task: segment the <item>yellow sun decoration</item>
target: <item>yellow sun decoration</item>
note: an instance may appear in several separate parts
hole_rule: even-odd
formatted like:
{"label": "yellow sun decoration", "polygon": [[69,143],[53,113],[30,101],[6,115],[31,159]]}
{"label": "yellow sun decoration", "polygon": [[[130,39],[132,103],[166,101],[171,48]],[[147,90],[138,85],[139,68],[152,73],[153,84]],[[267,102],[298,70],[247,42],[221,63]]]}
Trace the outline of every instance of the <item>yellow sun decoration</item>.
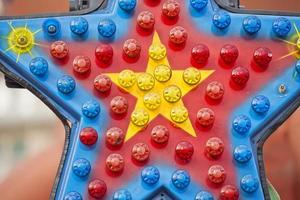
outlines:
{"label": "yellow sun decoration", "polygon": [[278,40],[282,41],[290,45],[291,45],[289,49],[290,52],[287,54],[279,58],[278,60],[280,60],[293,55],[298,59],[300,59],[300,33],[298,28],[296,24],[294,23],[293,22],[293,26],[294,28],[296,33],[288,40],[278,38]]}
{"label": "yellow sun decoration", "polygon": [[24,27],[13,27],[12,22],[8,22],[8,26],[9,25],[11,30],[7,37],[3,37],[3,36],[0,38],[7,40],[8,44],[8,48],[4,51],[6,52],[11,51],[15,53],[17,55],[16,62],[18,62],[21,55],[24,54],[30,54],[33,58],[33,55],[32,50],[35,45],[39,45],[39,44],[35,42],[35,36],[39,31],[40,33],[41,29],[37,30],[38,31],[33,32],[29,29],[28,28],[26,23]]}

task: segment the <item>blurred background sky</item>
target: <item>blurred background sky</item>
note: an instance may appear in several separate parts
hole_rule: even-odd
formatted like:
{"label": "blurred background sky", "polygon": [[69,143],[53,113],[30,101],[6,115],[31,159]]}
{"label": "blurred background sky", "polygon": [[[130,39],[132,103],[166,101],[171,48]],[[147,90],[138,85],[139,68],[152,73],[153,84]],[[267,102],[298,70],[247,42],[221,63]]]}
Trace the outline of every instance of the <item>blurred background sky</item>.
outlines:
{"label": "blurred background sky", "polygon": [[[55,115],[36,97],[26,90],[22,89],[9,89],[5,87],[4,77],[0,72],[0,183],[4,180],[9,173],[22,161],[38,154],[48,147],[57,143],[57,140],[63,140],[64,129],[62,125]],[[298,192],[299,181],[296,183],[300,178],[299,174],[295,176],[297,166],[295,161],[296,157],[291,153],[290,144],[291,137],[287,134],[286,123],[269,139],[264,148],[265,161],[267,170],[267,175],[275,187],[279,192],[283,200],[300,200],[296,196]],[[68,0],[0,0],[0,15],[20,15],[44,13],[67,12],[69,8]],[[299,0],[240,0],[242,5],[250,9],[269,9],[274,10],[279,9],[296,11],[300,12],[300,5]]]}

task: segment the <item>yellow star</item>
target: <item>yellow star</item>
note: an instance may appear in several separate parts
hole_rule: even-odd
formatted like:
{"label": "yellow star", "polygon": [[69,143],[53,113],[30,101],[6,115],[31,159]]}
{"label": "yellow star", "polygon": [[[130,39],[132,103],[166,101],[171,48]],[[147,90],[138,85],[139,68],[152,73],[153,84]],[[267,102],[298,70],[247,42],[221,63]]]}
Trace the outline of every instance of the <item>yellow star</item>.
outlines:
{"label": "yellow star", "polygon": [[189,118],[187,109],[184,107],[184,103],[181,98],[196,87],[215,71],[213,70],[201,70],[191,67],[184,70],[171,70],[166,54],[166,48],[161,42],[157,32],[155,32],[152,43],[149,49],[149,58],[146,72],[142,73],[140,72],[136,73],[130,70],[124,70],[119,73],[109,73],[107,74],[116,85],[136,97],[137,101],[133,113],[131,113],[131,119],[127,131],[125,141],[129,140],[131,138],[144,128],[149,123],[159,115],[163,116],[177,126],[189,134],[195,137],[196,135],[195,131]]}

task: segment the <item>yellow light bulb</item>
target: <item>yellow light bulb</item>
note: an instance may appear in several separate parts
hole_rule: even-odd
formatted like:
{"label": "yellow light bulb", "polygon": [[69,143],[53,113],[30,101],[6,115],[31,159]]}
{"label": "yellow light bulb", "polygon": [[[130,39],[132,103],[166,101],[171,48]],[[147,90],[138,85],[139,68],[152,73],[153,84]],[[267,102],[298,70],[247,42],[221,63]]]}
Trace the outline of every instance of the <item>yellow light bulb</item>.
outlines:
{"label": "yellow light bulb", "polygon": [[140,74],[137,78],[137,84],[139,89],[145,91],[151,90],[154,86],[155,84],[155,80],[153,76],[151,74],[147,73],[144,73]]}
{"label": "yellow light bulb", "polygon": [[185,70],[184,70],[183,74],[183,78],[186,83],[190,85],[194,85],[198,83],[201,79],[201,74],[199,70],[193,67],[190,67]]}
{"label": "yellow light bulb", "polygon": [[166,47],[162,44],[152,44],[149,49],[149,55],[151,59],[156,60],[156,61],[161,60],[166,57]]}
{"label": "yellow light bulb", "polygon": [[168,102],[170,103],[174,103],[180,100],[182,96],[182,95],[181,91],[179,87],[175,85],[171,85],[171,86],[166,87],[163,92],[164,99]]}
{"label": "yellow light bulb", "polygon": [[153,110],[157,109],[161,104],[161,98],[159,94],[155,93],[149,93],[145,95],[143,101],[144,99],[144,104],[148,109]]}
{"label": "yellow light bulb", "polygon": [[121,86],[125,88],[127,88],[131,87],[135,84],[136,80],[136,76],[134,72],[130,70],[126,70],[128,69],[124,70],[119,74],[118,81]]}
{"label": "yellow light bulb", "polygon": [[147,124],[149,120],[149,116],[148,112],[143,109],[137,109],[139,110],[135,110],[131,115],[131,120],[133,124],[137,126],[142,127],[146,125],[147,125]]}
{"label": "yellow light bulb", "polygon": [[188,119],[188,113],[187,109],[183,106],[178,106],[173,108],[172,109],[170,115],[171,119],[175,122],[178,123],[182,123]]}

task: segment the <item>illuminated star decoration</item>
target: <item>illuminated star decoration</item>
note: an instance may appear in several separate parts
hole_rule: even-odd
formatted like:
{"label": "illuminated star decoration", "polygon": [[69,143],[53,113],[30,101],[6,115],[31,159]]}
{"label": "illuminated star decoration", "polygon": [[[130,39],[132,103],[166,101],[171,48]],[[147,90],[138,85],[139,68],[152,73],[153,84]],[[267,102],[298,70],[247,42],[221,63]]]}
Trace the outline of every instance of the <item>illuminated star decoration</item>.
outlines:
{"label": "illuminated star decoration", "polygon": [[287,40],[278,38],[278,40],[282,41],[290,45],[291,45],[292,48],[288,48],[290,49],[290,52],[287,54],[279,58],[278,60],[280,60],[290,56],[295,55],[297,59],[300,59],[300,34],[299,29],[298,29],[296,24],[294,23],[293,22],[293,26],[295,30],[296,34],[293,35],[290,40]]}
{"label": "illuminated star decoration", "polygon": [[41,31],[41,29],[37,30],[38,31],[33,32],[29,30],[26,23],[24,27],[14,27],[11,22],[7,22],[10,27],[11,31],[8,35],[7,37],[1,36],[2,39],[7,40],[8,44],[8,48],[4,51],[6,52],[10,51],[14,52],[17,56],[16,61],[17,63],[19,61],[20,55],[29,53],[28,54],[32,57],[33,57],[32,48],[36,45],[41,45],[35,42],[35,35]]}
{"label": "illuminated star decoration", "polygon": [[157,32],[155,32],[152,43],[149,49],[149,58],[146,72],[142,73],[135,73],[130,70],[125,70],[119,73],[109,73],[107,74],[117,86],[123,89],[137,98],[135,108],[131,115],[131,120],[128,127],[125,140],[127,141],[140,131],[149,123],[160,114],[187,133],[195,137],[196,134],[188,115],[188,112],[184,105],[182,97],[191,91],[212,74],[215,70],[201,70],[191,67],[187,68],[184,70],[171,70],[167,57],[166,48],[161,42]]}

